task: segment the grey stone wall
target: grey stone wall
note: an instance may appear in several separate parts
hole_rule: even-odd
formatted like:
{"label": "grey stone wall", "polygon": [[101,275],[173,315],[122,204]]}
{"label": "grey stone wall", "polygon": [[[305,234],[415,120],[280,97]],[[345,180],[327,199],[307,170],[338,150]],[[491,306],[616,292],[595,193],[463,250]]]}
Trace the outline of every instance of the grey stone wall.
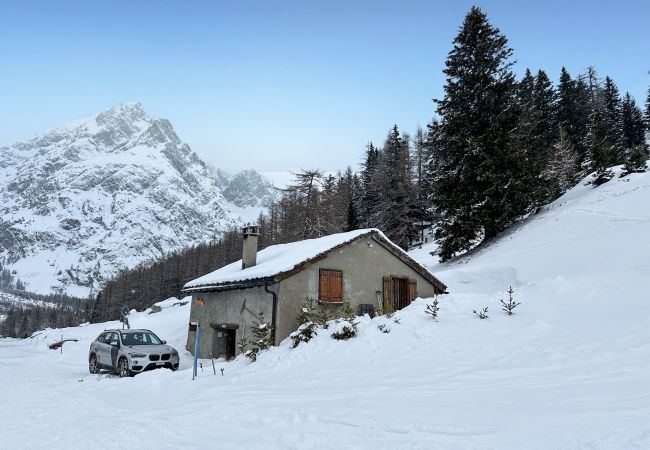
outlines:
{"label": "grey stone wall", "polygon": [[[215,345],[216,331],[210,324],[238,324],[240,328],[236,329],[236,342],[243,338],[251,339],[250,325],[257,318],[257,314],[261,311],[267,321],[271,322],[272,306],[272,295],[265,292],[263,287],[256,287],[247,289],[218,292],[198,293],[192,294],[192,303],[190,313],[190,322],[199,321],[201,328],[199,339],[199,357],[204,358],[209,358]],[[195,333],[189,330],[186,347],[190,352],[194,352]],[[197,303],[198,299],[204,300],[203,306]]]}
{"label": "grey stone wall", "polygon": [[[308,297],[318,300],[319,290],[319,269],[334,269],[343,271],[343,301],[350,304],[356,313],[359,304],[372,304],[379,309],[378,291],[380,299],[383,291],[382,276],[405,276],[417,280],[418,297],[433,297],[436,293],[435,287],[377,242],[370,238],[358,240],[333,252],[327,257],[310,265],[302,271],[280,282],[278,309],[277,334],[278,342],[285,338],[298,327],[296,316],[299,308]],[[321,307],[326,309],[336,316],[340,311],[341,305],[321,304]]]}

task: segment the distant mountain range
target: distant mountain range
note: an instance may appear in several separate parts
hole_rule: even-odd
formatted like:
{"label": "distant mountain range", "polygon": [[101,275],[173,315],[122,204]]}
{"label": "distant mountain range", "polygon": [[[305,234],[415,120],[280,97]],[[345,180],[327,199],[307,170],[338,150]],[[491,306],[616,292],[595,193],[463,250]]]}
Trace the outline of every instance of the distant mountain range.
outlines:
{"label": "distant mountain range", "polygon": [[104,280],[125,268],[160,257],[165,253],[217,238],[226,228],[240,224],[270,204],[277,194],[271,183],[253,170],[230,175],[208,166],[178,137],[169,121],[149,115],[139,103],[124,103],[100,113],[46,132],[26,141],[0,148],[0,262],[15,270],[31,291],[43,293],[56,289],[75,295],[86,295],[97,290]]}

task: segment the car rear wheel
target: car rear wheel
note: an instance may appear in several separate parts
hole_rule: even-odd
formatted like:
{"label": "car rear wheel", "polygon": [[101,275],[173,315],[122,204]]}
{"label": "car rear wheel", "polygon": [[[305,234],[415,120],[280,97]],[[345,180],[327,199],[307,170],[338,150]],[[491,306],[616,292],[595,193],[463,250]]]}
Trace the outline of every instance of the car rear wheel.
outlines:
{"label": "car rear wheel", "polygon": [[89,372],[92,374],[98,374],[100,371],[96,356],[97,355],[93,354],[90,356],[89,363]]}
{"label": "car rear wheel", "polygon": [[128,362],[125,358],[121,358],[118,363],[118,375],[121,377],[128,377],[132,376],[132,372],[128,369]]}

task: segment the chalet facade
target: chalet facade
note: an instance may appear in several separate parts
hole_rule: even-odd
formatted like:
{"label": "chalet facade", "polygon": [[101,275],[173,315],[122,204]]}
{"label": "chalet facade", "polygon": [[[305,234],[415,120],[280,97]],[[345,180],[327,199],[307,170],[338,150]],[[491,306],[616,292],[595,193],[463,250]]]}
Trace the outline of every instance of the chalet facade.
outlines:
{"label": "chalet facade", "polygon": [[[302,304],[309,298],[316,300],[321,308],[326,308],[335,316],[343,304],[347,303],[359,313],[382,314],[389,313],[407,306],[415,297],[429,297],[446,292],[446,286],[425,268],[411,258],[376,229],[357,230],[293,243],[270,246],[257,253],[258,226],[244,227],[243,259],[185,284],[183,291],[192,295],[190,321],[200,323],[199,356],[203,358],[216,357],[232,358],[237,354],[236,343],[243,338],[251,339],[250,326],[261,311],[271,324],[271,332],[276,345],[298,328],[297,315]],[[194,352],[195,332],[191,330],[188,334],[187,349]]]}

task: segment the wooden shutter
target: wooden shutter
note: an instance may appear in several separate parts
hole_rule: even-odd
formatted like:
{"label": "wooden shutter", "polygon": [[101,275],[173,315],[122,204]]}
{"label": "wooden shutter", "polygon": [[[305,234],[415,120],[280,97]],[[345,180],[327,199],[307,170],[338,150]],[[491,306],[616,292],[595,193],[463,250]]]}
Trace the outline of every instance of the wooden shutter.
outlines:
{"label": "wooden shutter", "polygon": [[342,302],[342,271],[325,269],[319,269],[319,300],[322,302]]}
{"label": "wooden shutter", "polygon": [[383,313],[385,314],[393,312],[393,304],[392,285],[392,281],[390,276],[383,276]]}
{"label": "wooden shutter", "polygon": [[409,279],[408,281],[409,291],[408,300],[408,304],[410,304],[417,296],[417,280],[413,279]]}

